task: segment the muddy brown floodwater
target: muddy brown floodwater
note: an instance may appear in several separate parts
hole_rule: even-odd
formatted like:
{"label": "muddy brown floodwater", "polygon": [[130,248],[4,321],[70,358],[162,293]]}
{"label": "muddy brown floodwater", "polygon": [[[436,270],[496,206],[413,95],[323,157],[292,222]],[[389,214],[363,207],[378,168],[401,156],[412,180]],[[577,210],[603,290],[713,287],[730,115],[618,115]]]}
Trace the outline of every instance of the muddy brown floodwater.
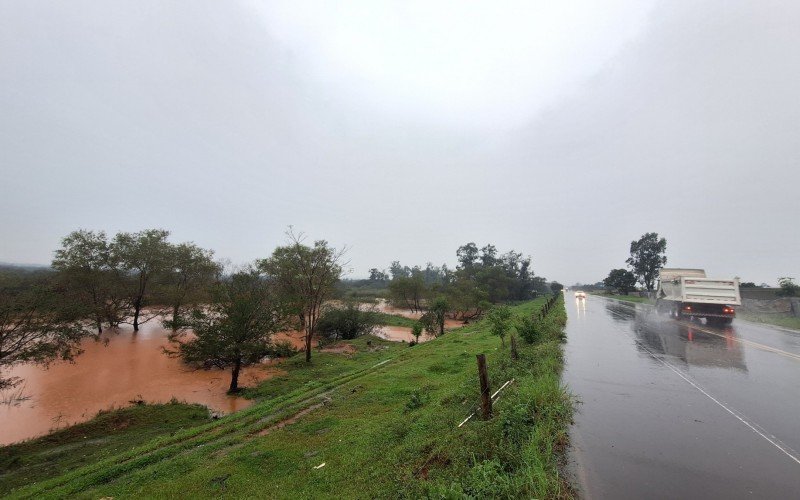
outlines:
{"label": "muddy brown floodwater", "polygon": [[[23,365],[15,368],[10,374],[24,379],[23,394],[31,398],[16,406],[0,405],[0,444],[4,445],[44,434],[51,430],[88,420],[101,410],[130,405],[130,401],[141,399],[148,402],[167,402],[174,397],[181,401],[203,404],[214,410],[228,414],[250,406],[252,401],[239,397],[225,395],[231,378],[229,370],[192,370],[180,361],[163,353],[162,348],[169,344],[167,337],[169,333],[155,319],[143,325],[138,333],[134,334],[131,327],[105,332],[103,338],[107,343],[88,340],[83,345],[84,353],[77,357],[74,363],[62,362],[53,363],[47,368],[31,365]],[[239,385],[248,386],[280,373],[280,368],[267,363],[263,365],[243,369]]]}
{"label": "muddy brown floodwater", "polygon": [[[15,406],[0,405],[0,446],[45,434],[52,430],[91,419],[98,411],[128,406],[135,400],[150,402],[167,402],[174,398],[189,403],[198,403],[225,414],[243,409],[251,405],[253,401],[225,394],[231,378],[228,370],[192,370],[177,359],[167,356],[162,350],[169,345],[168,336],[170,332],[162,327],[159,320],[155,319],[143,325],[138,333],[134,334],[130,326],[104,332],[101,341],[86,340],[83,345],[84,352],[76,358],[74,363],[62,362],[52,363],[48,368],[32,365],[21,365],[10,371],[10,375],[24,379],[23,394],[30,398]],[[271,362],[259,366],[244,368],[240,377],[240,385],[249,386],[284,372]],[[383,326],[375,334],[385,340],[410,342],[413,338],[410,327]],[[302,332],[291,331],[275,334],[274,341],[287,340],[298,349],[303,349]],[[392,307],[384,300],[380,300],[376,308],[380,311],[418,319],[422,314]],[[445,328],[461,327],[461,322],[447,319]],[[431,336],[423,333],[419,341],[431,340]]]}
{"label": "muddy brown floodwater", "polygon": [[[402,341],[409,342],[414,339],[410,328],[397,326],[383,326],[376,332],[376,336],[393,341]],[[378,299],[375,309],[383,313],[398,315],[413,319],[420,319],[423,313],[419,311],[415,313],[408,309],[399,309],[390,305],[386,299]],[[447,318],[445,321],[445,329],[458,328],[464,324],[460,321]],[[423,333],[420,337],[420,342],[424,342],[433,339],[433,336]]]}

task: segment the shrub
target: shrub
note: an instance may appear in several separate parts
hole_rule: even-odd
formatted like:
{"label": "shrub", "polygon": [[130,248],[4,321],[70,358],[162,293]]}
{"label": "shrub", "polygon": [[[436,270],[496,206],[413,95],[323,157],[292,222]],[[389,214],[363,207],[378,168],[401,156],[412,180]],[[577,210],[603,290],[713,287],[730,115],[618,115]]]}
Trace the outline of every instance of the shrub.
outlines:
{"label": "shrub", "polygon": [[377,315],[372,311],[362,311],[355,305],[351,303],[344,308],[330,309],[320,319],[317,325],[318,331],[322,336],[335,340],[342,339],[353,339],[366,334],[371,334],[377,326]]}
{"label": "shrub", "polygon": [[783,277],[778,280],[780,288],[778,295],[786,297],[794,297],[800,295],[800,285],[794,284],[794,278],[788,277]]}
{"label": "shrub", "polygon": [[420,391],[416,390],[411,394],[410,400],[405,404],[406,411],[410,411],[422,407],[424,404],[424,399]]}
{"label": "shrub", "polygon": [[300,351],[292,345],[288,340],[282,340],[272,344],[271,356],[281,358],[290,357],[298,353]]}
{"label": "shrub", "polygon": [[541,329],[533,319],[529,317],[523,317],[518,324],[514,325],[519,336],[526,342],[530,344],[534,344],[541,341],[542,333]]}
{"label": "shrub", "polygon": [[417,322],[413,325],[412,330],[412,334],[415,338],[414,344],[415,342],[415,344],[419,343],[419,337],[421,336],[423,329],[423,325],[419,322]]}
{"label": "shrub", "polygon": [[503,305],[496,306],[489,310],[486,317],[488,321],[491,334],[500,337],[503,345],[504,345],[504,340],[512,319],[512,313],[510,307]]}

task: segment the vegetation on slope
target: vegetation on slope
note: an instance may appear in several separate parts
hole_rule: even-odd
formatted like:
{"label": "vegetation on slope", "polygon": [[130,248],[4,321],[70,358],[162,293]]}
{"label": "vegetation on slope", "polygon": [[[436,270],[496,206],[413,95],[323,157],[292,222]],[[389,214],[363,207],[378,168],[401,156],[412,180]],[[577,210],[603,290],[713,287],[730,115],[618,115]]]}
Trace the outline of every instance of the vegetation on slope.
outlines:
{"label": "vegetation on slope", "polygon": [[[521,497],[569,497],[571,492],[559,473],[560,452],[566,444],[572,404],[559,379],[562,364],[560,340],[565,314],[560,302],[545,320],[536,322],[542,333],[539,344],[519,343],[520,359],[515,361],[482,321],[448,333],[437,339],[411,348],[366,337],[342,344],[353,346],[339,353],[322,352],[309,364],[288,360],[284,377],[267,381],[249,394],[262,401],[251,408],[209,424],[162,437],[136,449],[16,492],[16,496],[145,497],[208,497],[212,496],[297,498],[324,497]],[[486,353],[494,390],[507,380],[515,379],[501,395],[491,420],[472,419],[459,429],[458,424],[477,407],[479,394],[475,354]],[[515,318],[531,317],[545,301],[541,299],[513,307]]]}
{"label": "vegetation on slope", "polygon": [[180,430],[209,422],[209,411],[203,406],[172,402],[167,404],[149,405],[138,405],[126,408],[101,412],[92,420],[56,431],[43,437],[0,448],[0,495],[12,489],[55,476],[139,445],[159,435],[173,433]]}

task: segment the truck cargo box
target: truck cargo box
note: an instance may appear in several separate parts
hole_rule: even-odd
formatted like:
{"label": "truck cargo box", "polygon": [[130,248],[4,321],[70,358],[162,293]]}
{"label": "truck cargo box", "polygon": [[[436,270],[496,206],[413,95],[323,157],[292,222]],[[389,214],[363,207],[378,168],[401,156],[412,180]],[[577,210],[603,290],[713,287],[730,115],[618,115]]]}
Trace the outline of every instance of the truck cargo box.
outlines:
{"label": "truck cargo box", "polygon": [[673,301],[706,304],[741,305],[738,279],[719,279],[694,276],[677,275],[673,272],[665,274],[669,281],[664,280],[664,273],[662,272],[657,298]]}

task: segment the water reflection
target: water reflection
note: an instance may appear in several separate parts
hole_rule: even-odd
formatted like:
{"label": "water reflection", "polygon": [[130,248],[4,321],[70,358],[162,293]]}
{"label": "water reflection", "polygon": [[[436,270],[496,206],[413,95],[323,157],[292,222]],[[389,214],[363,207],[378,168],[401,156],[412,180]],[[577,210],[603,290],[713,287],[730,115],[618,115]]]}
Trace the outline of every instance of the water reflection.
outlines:
{"label": "water reflection", "polygon": [[742,346],[733,327],[713,328],[714,334],[704,331],[706,327],[699,325],[702,329],[686,325],[656,314],[652,308],[637,304],[632,306],[616,303],[607,303],[606,310],[615,322],[628,323],[641,344],[639,349],[644,350],[642,346],[656,355],[663,354],[691,366],[723,368],[747,373],[747,367]]}
{"label": "water reflection", "polygon": [[625,304],[609,301],[605,303],[605,307],[614,321],[619,322],[627,322],[633,320],[636,315],[636,304]]}
{"label": "water reflection", "polygon": [[586,299],[584,298],[577,298],[575,299],[576,305],[577,315],[580,319],[586,316]]}

